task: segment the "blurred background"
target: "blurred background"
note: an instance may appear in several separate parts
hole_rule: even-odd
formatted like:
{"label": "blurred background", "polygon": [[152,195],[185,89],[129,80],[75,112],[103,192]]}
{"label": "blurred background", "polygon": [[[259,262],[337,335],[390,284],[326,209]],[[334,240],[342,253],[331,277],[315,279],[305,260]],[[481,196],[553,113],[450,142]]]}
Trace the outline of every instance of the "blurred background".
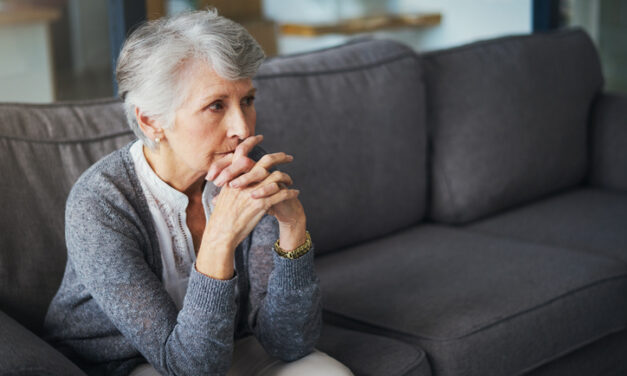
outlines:
{"label": "blurred background", "polygon": [[260,43],[269,57],[307,51],[339,45],[352,38],[367,36],[394,39],[409,45],[420,52],[455,46],[477,40],[509,35],[548,31],[565,27],[578,26],[586,30],[596,45],[601,56],[607,89],[627,93],[627,1],[621,0],[314,0],[0,0],[0,101],[42,103],[57,101],[78,100],[115,96],[116,91],[113,74],[116,59],[126,36],[141,22],[184,11],[214,6],[223,15],[244,25]]}

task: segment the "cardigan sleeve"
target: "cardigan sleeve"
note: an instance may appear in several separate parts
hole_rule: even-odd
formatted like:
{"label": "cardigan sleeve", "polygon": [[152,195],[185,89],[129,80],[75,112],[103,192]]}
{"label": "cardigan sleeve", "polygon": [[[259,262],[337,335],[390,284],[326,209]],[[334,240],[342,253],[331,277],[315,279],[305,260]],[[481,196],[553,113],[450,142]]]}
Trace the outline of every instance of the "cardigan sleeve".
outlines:
{"label": "cardigan sleeve", "polygon": [[264,348],[271,355],[285,361],[294,361],[312,352],[319,338],[322,325],[322,311],[319,282],[314,269],[314,248],[298,259],[292,260],[279,256],[273,249],[273,244],[279,236],[278,223],[275,217],[266,214],[253,231],[249,254],[248,272],[250,281],[250,306],[249,325]]}
{"label": "cardigan sleeve", "polygon": [[[79,280],[111,322],[136,349],[163,375],[225,375],[229,369],[233,348],[233,338],[235,314],[235,288],[238,276],[225,281],[210,278],[196,271],[195,264],[192,268],[188,286],[182,309],[178,311],[159,279],[146,262],[142,246],[146,240],[138,215],[133,212],[133,205],[120,193],[115,193],[115,186],[104,180],[91,189],[75,186],[68,200],[66,208],[66,240],[68,251],[68,260],[76,271]],[[115,349],[100,348],[100,354],[114,353]],[[98,331],[99,322],[93,322],[90,331]]]}

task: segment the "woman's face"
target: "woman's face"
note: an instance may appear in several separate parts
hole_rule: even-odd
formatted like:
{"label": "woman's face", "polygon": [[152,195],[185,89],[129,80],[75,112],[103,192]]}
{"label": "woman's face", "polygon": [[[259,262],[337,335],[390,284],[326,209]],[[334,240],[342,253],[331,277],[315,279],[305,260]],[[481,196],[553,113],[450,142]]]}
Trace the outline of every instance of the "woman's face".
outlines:
{"label": "woman's face", "polygon": [[174,125],[169,129],[164,129],[167,144],[176,160],[177,169],[185,167],[189,169],[188,173],[198,176],[204,176],[213,162],[224,157],[225,153],[232,152],[238,144],[248,137],[254,135],[255,130],[256,114],[253,101],[255,89],[253,88],[251,79],[242,79],[235,81],[230,81],[219,76],[208,64],[198,61],[188,63],[186,74],[182,79],[187,80],[187,98],[176,112]]}

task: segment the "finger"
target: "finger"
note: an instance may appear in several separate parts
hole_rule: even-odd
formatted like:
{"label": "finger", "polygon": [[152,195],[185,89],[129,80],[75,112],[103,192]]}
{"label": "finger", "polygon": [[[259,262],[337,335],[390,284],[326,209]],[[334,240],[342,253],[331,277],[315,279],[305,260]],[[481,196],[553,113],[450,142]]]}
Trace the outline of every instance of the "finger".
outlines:
{"label": "finger", "polygon": [[260,166],[268,170],[276,165],[281,164],[292,162],[294,158],[293,156],[283,152],[278,152],[276,153],[266,154],[256,163]]}
{"label": "finger", "polygon": [[230,187],[234,188],[243,187],[248,187],[251,183],[255,183],[263,181],[270,173],[262,167],[255,165],[250,171],[232,180],[229,184]]}
{"label": "finger", "polygon": [[286,186],[290,186],[294,183],[290,175],[284,172],[279,170],[275,170],[266,178],[265,182],[271,182],[282,183],[286,185]]}
{"label": "finger", "polygon": [[246,138],[242,143],[240,143],[233,152],[225,155],[230,157],[227,162],[224,158],[215,163],[211,166],[207,175],[205,179],[211,181],[215,180],[219,173],[225,168],[229,165],[235,160],[242,156],[246,156],[254,146],[263,140],[263,135],[257,135]]}
{"label": "finger", "polygon": [[278,192],[278,191],[282,189],[280,185],[276,182],[272,182],[272,183],[267,184],[251,192],[251,197],[254,198],[258,198],[267,197],[272,195]]}
{"label": "finger", "polygon": [[230,186],[234,188],[239,187],[246,187],[253,183],[263,181],[269,174],[269,168],[278,164],[287,163],[291,162],[293,160],[293,156],[287,154],[282,152],[269,154],[264,155],[248,173],[243,174],[229,183]]}
{"label": "finger", "polygon": [[263,199],[265,201],[265,205],[270,205],[266,207],[269,208],[281,202],[298,197],[300,191],[295,189],[282,189],[273,195]]}
{"label": "finger", "polygon": [[216,161],[212,163],[208,172],[205,179],[211,181],[213,181],[223,169],[229,166],[233,162],[234,153],[228,153],[223,157]]}
{"label": "finger", "polygon": [[252,136],[247,138],[237,146],[234,152],[235,156],[235,160],[239,159],[238,158],[247,156],[249,152],[253,149],[255,145],[259,144],[263,139],[263,135],[259,134],[260,135]]}
{"label": "finger", "polygon": [[253,160],[246,157],[238,159],[231,163],[231,165],[222,170],[219,175],[214,181],[214,184],[219,187],[223,186],[227,182],[228,182],[244,173],[248,172],[255,166],[255,162]]}
{"label": "finger", "polygon": [[266,197],[274,194],[278,192],[279,190],[284,189],[293,184],[291,177],[287,174],[283,172],[279,171],[275,171],[260,186],[251,192],[251,197],[256,198]]}

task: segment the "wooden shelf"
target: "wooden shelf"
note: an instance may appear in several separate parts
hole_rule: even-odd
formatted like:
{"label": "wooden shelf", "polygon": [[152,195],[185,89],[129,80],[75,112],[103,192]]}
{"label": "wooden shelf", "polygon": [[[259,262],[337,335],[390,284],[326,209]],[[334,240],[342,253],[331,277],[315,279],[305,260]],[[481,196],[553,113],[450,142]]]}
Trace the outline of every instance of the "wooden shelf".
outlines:
{"label": "wooden shelf", "polygon": [[326,34],[352,34],[369,32],[387,29],[413,27],[426,27],[440,25],[442,16],[440,13],[422,13],[420,14],[392,15],[373,16],[346,20],[338,23],[328,24],[280,24],[280,30],[283,35],[302,36],[307,36],[311,37]]}
{"label": "wooden shelf", "polygon": [[61,12],[57,8],[36,6],[23,5],[12,3],[4,3],[0,5],[0,25],[7,25],[44,22],[51,22],[56,20],[61,16]]}

